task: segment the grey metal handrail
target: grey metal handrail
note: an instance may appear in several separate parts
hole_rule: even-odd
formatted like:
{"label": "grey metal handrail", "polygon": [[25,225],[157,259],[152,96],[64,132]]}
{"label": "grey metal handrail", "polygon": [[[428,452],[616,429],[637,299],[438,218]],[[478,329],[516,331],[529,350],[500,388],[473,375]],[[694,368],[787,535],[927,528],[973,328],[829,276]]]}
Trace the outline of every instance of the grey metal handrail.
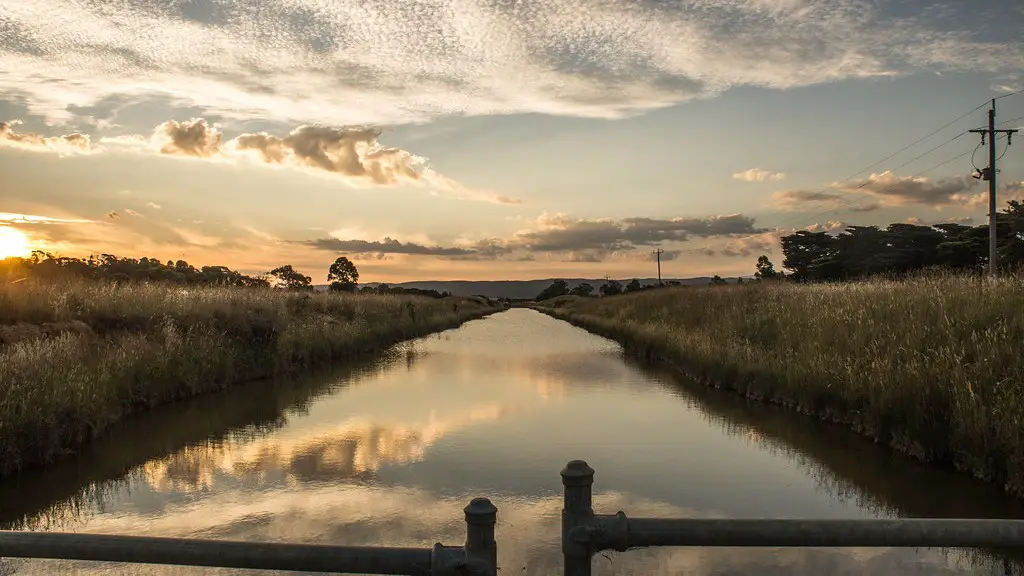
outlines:
{"label": "grey metal handrail", "polygon": [[480,576],[497,576],[495,536],[496,508],[487,498],[476,498],[464,509],[467,532],[466,544],[460,548],[436,544],[431,548],[368,547],[257,542],[45,532],[0,531],[0,557],[22,557],[255,569],[419,576],[451,576],[457,574]]}
{"label": "grey metal handrail", "polygon": [[[873,519],[841,520],[771,519],[680,519],[630,518],[624,513],[596,515],[592,506],[593,469],[583,460],[571,460],[561,472],[564,491],[561,538],[565,576],[591,576],[592,556],[599,551],[654,546],[827,547],[981,547],[1004,548],[1024,546],[1024,520],[980,519]],[[431,548],[364,547],[228,541],[110,535],[9,531],[0,531],[0,557],[25,557],[298,571],[426,576],[497,576],[496,508],[487,498],[476,498],[464,509],[467,532],[465,546],[453,547],[436,544]]]}
{"label": "grey metal handrail", "polygon": [[1024,546],[1024,520],[982,519],[876,519],[832,520],[778,519],[666,519],[630,518],[623,512],[611,515],[595,515],[592,505],[592,488],[595,471],[583,460],[569,461],[561,473],[564,489],[564,507],[562,513],[562,548],[564,559],[564,576],[590,576],[592,555],[603,550],[625,551],[630,548],[656,546],[816,547],[984,547],[1003,548]]}

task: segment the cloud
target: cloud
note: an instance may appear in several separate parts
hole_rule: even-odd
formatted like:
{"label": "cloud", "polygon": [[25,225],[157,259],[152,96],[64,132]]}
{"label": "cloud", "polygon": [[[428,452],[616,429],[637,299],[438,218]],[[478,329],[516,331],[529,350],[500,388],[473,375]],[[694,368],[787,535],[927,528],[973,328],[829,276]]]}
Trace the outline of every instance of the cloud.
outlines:
{"label": "cloud", "polygon": [[849,224],[838,220],[831,220],[824,223],[816,223],[807,226],[803,229],[812,232],[828,232],[830,233],[840,231],[846,228]]}
{"label": "cloud", "polygon": [[302,242],[307,245],[318,249],[346,253],[364,253],[417,255],[432,256],[467,256],[477,253],[471,248],[428,246],[411,242],[404,243],[386,236],[383,241],[351,240],[345,240],[334,238],[319,239]]}
{"label": "cloud", "polygon": [[21,122],[16,121],[0,121],[0,145],[32,150],[42,150],[63,153],[87,153],[91,150],[89,136],[77,132],[55,137],[46,137],[30,133],[20,133],[13,128]]}
{"label": "cloud", "polygon": [[102,138],[99,146],[92,146],[89,136],[75,133],[64,136],[46,137],[35,134],[17,134],[5,123],[0,123],[0,141],[41,149],[60,150],[71,145],[81,152],[108,152],[107,148],[129,150],[209,160],[253,160],[261,164],[287,166],[328,173],[342,177],[349,183],[389,186],[406,183],[425,185],[446,192],[452,197],[506,204],[520,204],[519,200],[485,191],[471,189],[433,170],[423,158],[401,149],[382,145],[379,140],[381,129],[361,126],[332,127],[317,125],[301,125],[282,138],[264,132],[243,134],[228,140],[219,129],[203,118],[193,118],[186,121],[169,120],[157,125],[151,136],[129,135]]}
{"label": "cloud", "polygon": [[735,179],[750,182],[779,181],[786,179],[786,174],[779,172],[773,172],[757,168],[751,168],[742,172],[735,173],[731,176]]}
{"label": "cloud", "polygon": [[918,217],[908,217],[905,221],[905,223],[923,226],[934,226],[940,224],[948,224],[973,225],[973,217],[969,216],[962,217],[954,217],[931,221],[926,222],[926,221]]}
{"label": "cloud", "polygon": [[849,181],[835,186],[850,191],[857,190],[878,196],[893,204],[920,203],[935,205],[953,205],[968,202],[971,197],[965,194],[978,186],[978,180],[966,175],[942,178],[935,180],[923,177],[900,177],[888,170],[880,174],[872,174],[866,179]]}
{"label": "cloud", "polygon": [[[429,246],[423,243],[403,242],[389,238],[379,241],[332,238],[303,241],[305,245],[323,250],[351,253],[401,254],[419,256],[437,256],[454,260],[535,259],[538,255],[559,258],[567,262],[599,262],[616,255],[631,255],[641,248],[688,241],[692,238],[731,237],[765,232],[755,226],[752,218],[737,214],[704,218],[681,218],[665,219],[638,217],[617,220],[608,218],[591,219],[575,218],[563,213],[544,213],[531,223],[531,227],[517,232],[507,238],[487,238],[454,246]],[[664,261],[672,260],[680,254],[679,250],[666,250],[662,257]]]}
{"label": "cloud", "polygon": [[782,89],[854,78],[891,76],[921,71],[1013,72],[1020,69],[1024,49],[1016,39],[1021,15],[1007,13],[980,38],[973,32],[986,24],[986,11],[946,4],[943,10],[917,10],[911,19],[888,4],[859,0],[823,0],[816,2],[724,1],[699,4],[648,1],[587,3],[576,0],[469,3],[441,0],[426,8],[413,0],[262,3],[168,2],[103,3],[68,0],[34,0],[5,3],[5,42],[0,46],[1,93],[24,93],[30,112],[57,122],[85,116],[97,123],[115,123],[132,104],[159,100],[174,108],[194,107],[230,120],[260,119],[337,124],[418,122],[446,115],[532,112],[595,117],[619,117],[723,92],[738,85]]}
{"label": "cloud", "polygon": [[107,218],[111,220],[117,220],[121,218],[121,214],[116,211],[111,211],[106,214]]}
{"label": "cloud", "polygon": [[90,223],[94,220],[73,218],[58,218],[45,216],[13,213],[0,213],[0,223],[9,224],[75,224]]}
{"label": "cloud", "polygon": [[162,209],[162,206],[154,202],[147,202],[146,206],[155,210],[159,210]]}
{"label": "cloud", "polygon": [[142,217],[144,216],[140,213],[136,211],[129,208],[125,208],[124,213],[130,216],[137,217]]}
{"label": "cloud", "polygon": [[560,213],[542,215],[537,221],[538,229],[516,233],[515,242],[524,248],[537,252],[578,251],[593,250],[605,253],[658,245],[664,242],[682,242],[694,237],[724,236],[755,233],[759,231],[754,225],[754,219],[738,214],[702,218],[682,218],[664,219],[637,217],[618,220],[607,218],[591,220],[575,218]]}
{"label": "cloud", "polygon": [[885,207],[917,203],[940,208],[957,206],[970,209],[977,207],[983,196],[970,193],[979,186],[978,181],[968,175],[931,179],[925,177],[899,176],[889,170],[878,174],[873,173],[864,179],[833,183],[825,189],[813,190],[784,190],[772,194],[773,204],[784,209],[795,210],[808,202],[835,208],[844,208],[852,212],[869,212],[879,210]]}

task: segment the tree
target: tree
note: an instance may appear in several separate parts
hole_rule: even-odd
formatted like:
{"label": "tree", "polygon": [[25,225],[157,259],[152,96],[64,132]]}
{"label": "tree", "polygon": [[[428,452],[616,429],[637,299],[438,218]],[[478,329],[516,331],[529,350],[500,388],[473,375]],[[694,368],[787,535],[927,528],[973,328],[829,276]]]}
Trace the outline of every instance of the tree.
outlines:
{"label": "tree", "polygon": [[569,292],[570,295],[577,296],[587,297],[591,296],[594,291],[594,289],[592,285],[588,283],[584,282],[571,289]]}
{"label": "tree", "polygon": [[311,278],[293,269],[292,265],[284,265],[270,271],[268,274],[276,279],[280,287],[292,290],[312,290]]}
{"label": "tree", "polygon": [[736,283],[737,284],[743,284],[744,282],[743,278],[742,277],[738,277]]}
{"label": "tree", "polygon": [[569,294],[568,283],[564,280],[555,280],[552,284],[543,290],[536,298],[537,301],[545,300]]}
{"label": "tree", "polygon": [[603,296],[612,296],[621,294],[623,290],[621,283],[615,280],[609,280],[599,288],[599,293]]}
{"label": "tree", "polygon": [[633,279],[625,286],[624,293],[630,293],[637,292],[643,289],[640,283],[637,279]]}
{"label": "tree", "polygon": [[330,266],[328,275],[329,287],[330,291],[339,291],[352,292],[357,290],[359,274],[355,265],[346,257],[343,256],[336,259],[334,263]]}
{"label": "tree", "polygon": [[761,255],[757,260],[755,277],[766,280],[771,279],[775,279],[778,275],[774,268],[774,265],[766,255]]}
{"label": "tree", "polygon": [[715,285],[726,285],[728,282],[722,278],[718,275],[714,275],[710,282],[710,285],[714,286]]}

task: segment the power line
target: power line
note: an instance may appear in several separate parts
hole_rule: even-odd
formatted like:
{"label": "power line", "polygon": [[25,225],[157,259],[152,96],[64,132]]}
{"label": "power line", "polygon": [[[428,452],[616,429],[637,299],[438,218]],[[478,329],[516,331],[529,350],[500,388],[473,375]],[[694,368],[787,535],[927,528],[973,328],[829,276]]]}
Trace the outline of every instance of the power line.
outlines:
{"label": "power line", "polygon": [[[915,162],[941,148],[950,144],[969,132],[970,131],[964,131],[939,144],[911,159],[895,167],[887,170],[891,172],[897,170]],[[832,202],[840,201],[857,191],[866,187],[872,183],[872,180],[868,179],[856,187],[836,196],[836,197],[827,201]],[[804,214],[799,214],[778,223],[773,227],[778,228],[787,223],[806,215]],[[840,203],[840,206],[835,206],[823,212],[828,212],[835,211],[845,203]]]}
{"label": "power line", "polygon": [[[909,179],[916,178],[935,170],[975,152],[977,148],[963,152],[917,173],[910,176]],[[871,191],[876,194],[880,194],[895,187],[901,183],[901,180],[878,190]],[[843,207],[837,207],[811,215],[812,219],[831,212],[837,212]],[[861,205],[852,206],[852,208],[862,207]]]}
{"label": "power line", "polygon": [[993,98],[993,100],[996,100],[1024,93],[1024,89],[1021,89]]}
{"label": "power line", "polygon": [[[846,181],[870,169],[875,167],[920,143],[963,119],[987,105],[989,101],[986,101],[950,121],[938,128],[883,158],[841,180]],[[946,145],[967,133],[969,131],[964,131],[939,145],[891,170],[899,169]],[[826,202],[834,202],[833,198],[808,201],[805,205],[819,206]],[[799,213],[776,224],[775,228],[800,217]],[[784,210],[779,209],[764,216],[773,217],[782,215]],[[839,196],[842,198],[854,191],[850,191]]]}

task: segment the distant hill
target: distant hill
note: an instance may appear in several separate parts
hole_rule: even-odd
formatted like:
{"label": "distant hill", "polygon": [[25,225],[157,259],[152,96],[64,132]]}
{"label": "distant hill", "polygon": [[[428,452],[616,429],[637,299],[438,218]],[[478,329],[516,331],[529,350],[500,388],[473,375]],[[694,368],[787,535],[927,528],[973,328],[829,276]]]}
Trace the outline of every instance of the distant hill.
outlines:
{"label": "distant hill", "polygon": [[[387,283],[391,287],[413,288],[446,292],[459,296],[470,296],[479,295],[491,298],[506,298],[521,299],[534,298],[555,279],[538,279],[519,281],[418,281],[399,283]],[[675,280],[685,285],[706,285],[711,281],[710,276],[684,279],[663,279],[665,283]],[[565,278],[571,288],[585,281],[596,288],[605,283],[605,279]],[[657,278],[637,278],[642,285],[653,285],[657,283]],[[366,283],[359,286],[377,287],[380,283]],[[618,279],[624,285],[633,279]],[[735,282],[737,278],[725,278],[729,282]]]}

